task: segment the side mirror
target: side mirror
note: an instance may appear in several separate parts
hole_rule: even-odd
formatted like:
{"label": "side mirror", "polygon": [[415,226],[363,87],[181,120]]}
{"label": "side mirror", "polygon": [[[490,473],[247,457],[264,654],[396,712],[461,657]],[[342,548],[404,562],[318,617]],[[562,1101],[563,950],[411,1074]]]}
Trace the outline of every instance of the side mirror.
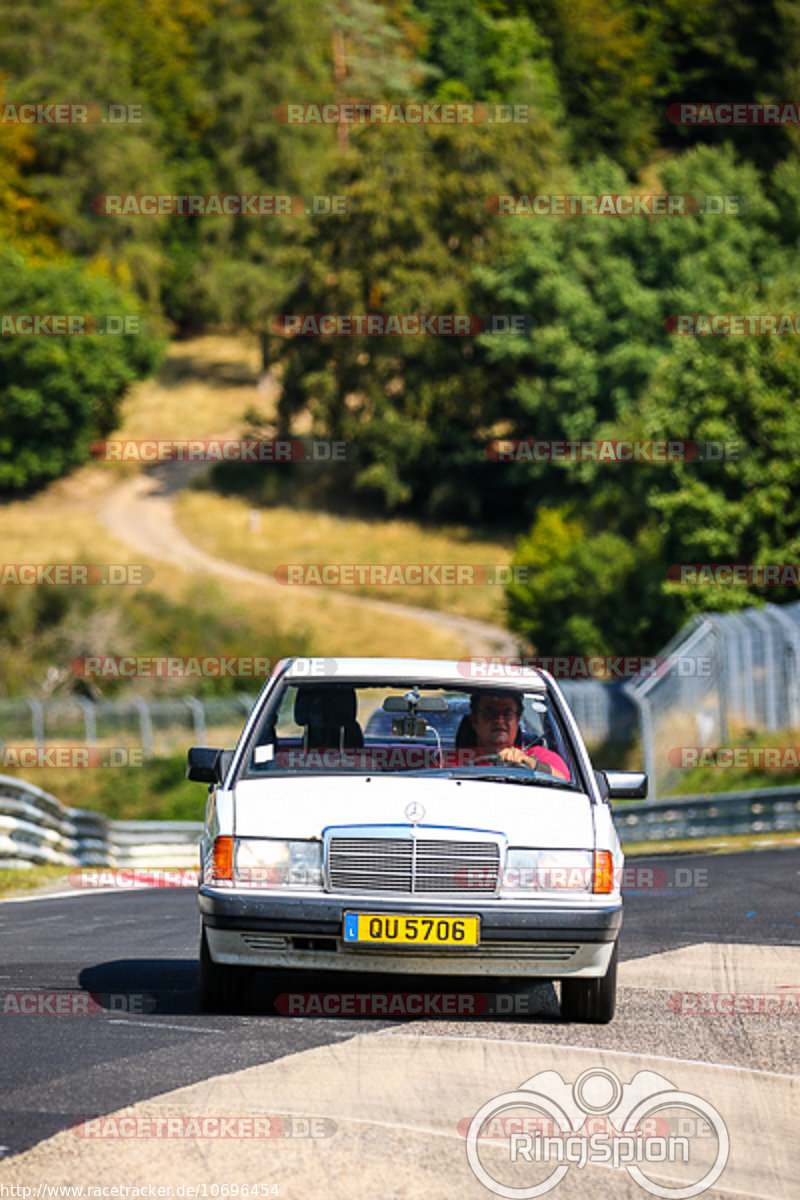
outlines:
{"label": "side mirror", "polygon": [[648,789],[648,776],[643,772],[608,770],[604,771],[596,771],[595,774],[601,794],[604,800],[616,799],[621,800],[643,799],[647,797]]}
{"label": "side mirror", "polygon": [[207,747],[193,747],[188,751],[186,776],[188,780],[213,784],[221,783],[225,777],[233,757],[233,751]]}

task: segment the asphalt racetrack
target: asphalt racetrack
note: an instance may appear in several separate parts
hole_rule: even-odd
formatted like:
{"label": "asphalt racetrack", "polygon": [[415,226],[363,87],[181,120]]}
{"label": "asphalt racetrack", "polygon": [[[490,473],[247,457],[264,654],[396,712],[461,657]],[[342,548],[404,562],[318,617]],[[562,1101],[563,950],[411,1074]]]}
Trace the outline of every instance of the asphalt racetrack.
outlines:
{"label": "asphalt racetrack", "polygon": [[[800,849],[716,856],[690,855],[628,860],[617,1014],[609,1026],[570,1025],[560,1018],[554,985],[325,975],[281,977],[277,992],[254,988],[245,1011],[227,1016],[199,1013],[196,1004],[198,917],[193,889],[75,892],[0,902],[0,1156],[0,1196],[32,1196],[92,1196],[89,1187],[158,1186],[177,1200],[192,1187],[227,1186],[229,1195],[277,1194],[286,1197],[491,1197],[491,1180],[522,1195],[535,1178],[530,1163],[509,1161],[507,1140],[486,1138],[479,1157],[488,1176],[479,1180],[466,1158],[467,1130],[480,1107],[548,1070],[570,1085],[588,1073],[598,1091],[585,1111],[599,1112],[611,1078],[625,1086],[644,1070],[715,1107],[731,1139],[725,1168],[703,1195],[792,1199],[800,1195],[800,1086],[794,1073],[800,1058]],[[287,995],[420,993],[434,996],[422,1018],[372,1015],[286,1016]],[[559,1198],[655,1195],[623,1167],[594,1162],[572,1165],[550,1193]],[[479,1015],[438,1015],[436,995],[480,994]],[[682,1177],[665,1162],[649,1174],[676,1196]],[[94,1120],[122,1110],[135,1121],[115,1125]],[[197,1119],[215,1118],[199,1137]]]}

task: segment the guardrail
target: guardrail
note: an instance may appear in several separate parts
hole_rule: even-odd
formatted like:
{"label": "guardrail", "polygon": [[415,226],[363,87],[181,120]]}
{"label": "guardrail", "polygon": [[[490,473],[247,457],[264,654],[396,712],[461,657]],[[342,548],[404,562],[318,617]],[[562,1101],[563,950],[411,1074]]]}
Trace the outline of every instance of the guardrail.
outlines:
{"label": "guardrail", "polygon": [[[139,821],[116,821],[90,811],[65,808],[57,799],[34,785],[6,776],[0,776],[0,867],[24,867],[36,865],[196,868],[198,864],[198,844],[203,827],[201,822]],[[661,842],[725,835],[800,831],[800,788],[773,788],[728,793],[686,796],[656,803],[634,802],[613,805],[615,822],[622,843]]]}
{"label": "guardrail", "polygon": [[54,797],[32,784],[6,776],[0,776],[0,867],[24,867],[36,865],[196,868],[198,864],[198,844],[203,827],[201,822],[161,821],[115,821],[92,811],[66,808]]}
{"label": "guardrail", "polygon": [[800,831],[800,789],[783,787],[722,793],[691,795],[655,802],[632,802],[613,805],[614,820],[622,843],[695,839],[710,836]]}

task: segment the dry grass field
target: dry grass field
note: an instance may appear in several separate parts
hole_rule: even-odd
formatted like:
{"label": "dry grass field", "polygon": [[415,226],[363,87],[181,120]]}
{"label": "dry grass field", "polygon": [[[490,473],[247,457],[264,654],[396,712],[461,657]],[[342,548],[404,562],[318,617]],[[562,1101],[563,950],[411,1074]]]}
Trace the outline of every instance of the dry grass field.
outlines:
{"label": "dry grass field", "polygon": [[[372,598],[502,623],[502,589],[489,587],[301,588],[269,586],[273,568],[283,562],[319,562],[506,563],[510,549],[469,539],[461,530],[431,531],[410,522],[349,520],[324,513],[295,512],[290,509],[263,510],[257,532],[250,529],[249,508],[242,501],[190,489],[177,495],[176,516],[184,534],[216,557],[265,574],[265,584],[227,580],[224,571],[215,572],[213,582],[226,601],[250,617],[255,628],[301,629],[310,635],[315,653],[449,657],[471,651],[464,636],[401,612],[391,614],[351,603],[356,591],[371,592]],[[259,352],[254,339],[209,336],[173,344],[156,377],[135,386],[127,397],[116,438],[169,439],[237,435],[242,432],[245,411],[254,406],[268,415],[274,402],[274,384],[259,382]],[[4,563],[143,563],[143,553],[110,533],[101,515],[114,491],[142,469],[135,463],[94,462],[28,499],[0,504],[0,542]],[[174,600],[186,601],[203,582],[197,572],[164,560],[145,558],[156,574],[151,586]]]}

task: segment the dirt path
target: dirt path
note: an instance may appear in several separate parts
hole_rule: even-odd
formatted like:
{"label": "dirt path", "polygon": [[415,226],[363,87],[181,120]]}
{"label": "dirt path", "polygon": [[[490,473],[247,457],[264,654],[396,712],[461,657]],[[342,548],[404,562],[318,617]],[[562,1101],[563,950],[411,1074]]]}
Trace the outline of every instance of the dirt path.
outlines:
{"label": "dirt path", "polygon": [[[285,589],[268,575],[213,556],[189,540],[177,525],[174,510],[174,500],[178,492],[194,477],[208,470],[208,464],[176,462],[157,466],[119,484],[99,502],[97,512],[100,519],[115,536],[151,558],[163,561],[183,570],[212,574],[222,584],[245,582],[285,594]],[[465,652],[474,655],[497,654],[505,655],[518,653],[517,640],[507,631],[481,621],[422,608],[360,597],[337,595],[336,602],[347,608],[357,607],[418,620],[429,626],[463,638]],[[304,587],[296,590],[319,593],[319,588]]]}

